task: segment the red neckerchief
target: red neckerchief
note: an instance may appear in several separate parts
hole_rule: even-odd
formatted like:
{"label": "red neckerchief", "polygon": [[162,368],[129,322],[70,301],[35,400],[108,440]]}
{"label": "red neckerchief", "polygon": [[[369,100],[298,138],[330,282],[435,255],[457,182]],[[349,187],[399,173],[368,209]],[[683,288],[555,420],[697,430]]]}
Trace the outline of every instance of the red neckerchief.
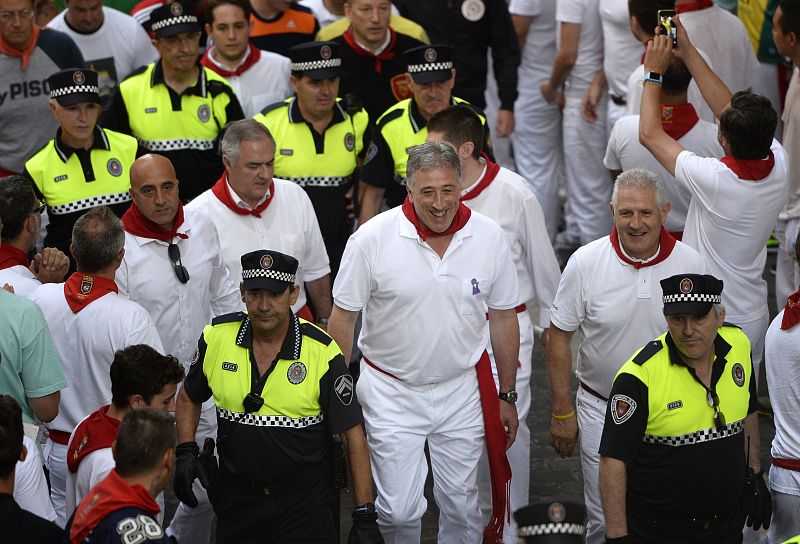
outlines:
{"label": "red neckerchief", "polygon": [[689,103],[669,105],[661,105],[661,123],[664,130],[670,137],[677,141],[689,132],[698,122],[699,118],[693,105]]}
{"label": "red neckerchief", "polygon": [[787,330],[793,327],[800,322],[800,290],[788,296],[784,309],[784,313],[781,324],[781,330]]}
{"label": "red neckerchief", "polygon": [[106,517],[113,512],[126,508],[138,508],[155,517],[161,509],[143,486],[137,484],[130,486],[117,474],[116,470],[112,470],[107,476],[92,488],[76,509],[72,525],[69,534],[69,539],[72,544],[82,543],[95,527]]}
{"label": "red neckerchief", "polygon": [[374,68],[377,74],[381,74],[382,68],[381,60],[391,60],[395,57],[394,46],[396,38],[396,34],[393,29],[389,28],[390,38],[388,46],[378,56],[359,45],[352,34],[352,25],[343,34],[344,40],[354,52],[362,56],[374,58],[375,60]]}
{"label": "red neckerchief", "polygon": [[32,32],[30,40],[23,50],[16,49],[5,42],[1,36],[0,39],[0,53],[10,56],[21,57],[22,61],[21,67],[23,71],[27,70],[30,61],[30,57],[38,45],[38,41],[41,29],[42,28],[34,24],[32,28]]}
{"label": "red neckerchief", "polygon": [[731,156],[724,156],[719,160],[722,162],[736,174],[738,178],[744,180],[759,181],[767,177],[771,172],[775,164],[774,155],[771,151],[769,155],[766,159],[738,159]]}
{"label": "red neckerchief", "polygon": [[82,460],[92,452],[106,448],[110,448],[117,436],[118,429],[121,422],[106,415],[110,405],[106,405],[87,417],[75,430],[67,452],[67,464],[70,472],[76,473]]}
{"label": "red neckerchief", "polygon": [[27,268],[30,262],[27,253],[9,244],[0,244],[0,270],[19,265],[21,265]]}
{"label": "red neckerchief", "polygon": [[687,12],[696,11],[712,7],[714,5],[712,0],[701,0],[692,3],[680,4],[676,4],[675,8],[676,14],[686,13]]}
{"label": "red neckerchief", "polygon": [[207,49],[201,59],[201,64],[206,67],[207,67],[219,75],[224,78],[240,75],[257,63],[261,56],[261,50],[257,48],[251,43],[249,43],[249,51],[244,62],[233,71],[225,70],[227,69],[221,67],[210,58],[211,49]]}
{"label": "red neckerchief", "polygon": [[260,218],[262,212],[266,210],[274,199],[275,193],[275,187],[274,180],[271,182],[267,190],[267,196],[264,202],[263,202],[251,210],[238,206],[233,200],[227,187],[227,171],[224,171],[220,179],[216,182],[212,188],[212,192],[225,206],[238,215],[251,215]]}
{"label": "red neckerchief", "polygon": [[480,181],[470,190],[465,194],[460,197],[460,201],[467,201],[477,197],[489,186],[496,177],[500,170],[500,166],[490,160],[488,156],[484,153],[481,153],[481,157],[486,161],[486,172]]}
{"label": "red neckerchief", "polygon": [[631,260],[622,250],[620,246],[618,233],[615,225],[610,235],[610,241],[618,257],[624,262],[633,266],[638,269],[655,265],[665,260],[671,253],[676,243],[675,238],[662,226],[660,233],[660,247],[658,255],[653,259],[647,262],[640,262]]}
{"label": "red neckerchief", "polygon": [[454,233],[464,227],[469,219],[472,211],[464,203],[459,202],[457,211],[451,224],[445,231],[438,233],[431,230],[420,222],[413,205],[407,196],[402,205],[402,210],[407,219],[415,226],[417,234],[425,241],[429,237],[436,237],[449,235]]}
{"label": "red neckerchief", "polygon": [[74,314],[76,314],[92,302],[112,292],[118,293],[118,288],[115,282],[109,279],[79,272],[73,272],[64,284],[64,291],[67,303]]}
{"label": "red neckerchief", "polygon": [[121,219],[123,223],[125,231],[136,236],[160,240],[170,243],[176,236],[182,239],[188,239],[188,234],[177,232],[177,229],[184,223],[184,211],[182,203],[179,202],[177,212],[173,221],[173,225],[171,231],[165,231],[158,225],[140,213],[134,201],[125,213]]}

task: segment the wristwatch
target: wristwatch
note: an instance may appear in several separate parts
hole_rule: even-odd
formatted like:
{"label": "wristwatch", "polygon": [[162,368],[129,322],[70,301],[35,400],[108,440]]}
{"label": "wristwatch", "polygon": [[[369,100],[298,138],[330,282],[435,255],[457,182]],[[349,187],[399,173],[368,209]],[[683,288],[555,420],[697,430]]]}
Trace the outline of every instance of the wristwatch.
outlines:
{"label": "wristwatch", "polygon": [[507,392],[500,392],[498,396],[500,400],[505,401],[511,404],[515,404],[518,399],[518,395],[515,390],[511,390]]}
{"label": "wristwatch", "polygon": [[659,73],[654,71],[649,71],[651,72],[646,73],[644,77],[644,81],[647,82],[654,83],[660,85],[663,83],[663,75]]}

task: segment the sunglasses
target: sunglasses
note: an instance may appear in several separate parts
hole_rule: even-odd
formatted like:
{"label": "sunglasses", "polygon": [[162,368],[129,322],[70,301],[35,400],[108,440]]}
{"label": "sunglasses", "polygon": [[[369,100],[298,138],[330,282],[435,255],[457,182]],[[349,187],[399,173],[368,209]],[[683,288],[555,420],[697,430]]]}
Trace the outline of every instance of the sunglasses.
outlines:
{"label": "sunglasses", "polygon": [[35,207],[32,211],[31,213],[34,214],[39,214],[39,215],[43,214],[46,208],[46,203],[43,203],[37,200],[37,203]]}
{"label": "sunglasses", "polygon": [[185,266],[182,265],[180,251],[176,243],[170,243],[168,246],[168,254],[170,259],[176,276],[181,283],[187,283],[190,278],[188,271]]}
{"label": "sunglasses", "polygon": [[707,401],[709,405],[713,408],[714,412],[713,419],[714,419],[715,427],[718,431],[723,430],[726,425],[726,420],[724,415],[719,409],[719,400],[718,396],[715,391],[707,390]]}

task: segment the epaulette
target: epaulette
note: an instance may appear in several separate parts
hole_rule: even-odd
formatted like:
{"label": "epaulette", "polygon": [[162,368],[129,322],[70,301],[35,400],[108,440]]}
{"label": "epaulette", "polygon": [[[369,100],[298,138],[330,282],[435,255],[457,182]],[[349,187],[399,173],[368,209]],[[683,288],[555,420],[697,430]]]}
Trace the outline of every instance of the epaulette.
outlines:
{"label": "epaulette", "polygon": [[653,340],[644,346],[635,357],[631,360],[638,365],[642,365],[651,358],[663,348],[663,343],[659,340]]}
{"label": "epaulette", "polygon": [[142,73],[146,71],[149,65],[143,65],[145,66],[141,66],[128,74],[124,79],[123,81],[129,79]]}
{"label": "epaulette", "polygon": [[400,117],[404,114],[404,109],[400,108],[396,109],[386,113],[380,118],[378,119],[376,127],[380,131],[385,125],[394,120]]}
{"label": "epaulette", "polygon": [[217,325],[225,323],[235,322],[242,321],[247,317],[245,312],[239,311],[225,314],[218,316],[212,319],[212,325]]}
{"label": "epaulette", "polygon": [[741,327],[733,323],[732,323],[725,321],[724,321],[722,326],[725,327],[731,327],[739,329],[741,329]]}
{"label": "epaulette", "polygon": [[333,340],[330,336],[320,329],[314,325],[308,322],[304,322],[300,324],[300,331],[303,336],[309,337],[317,341],[326,346],[328,346]]}
{"label": "epaulette", "polygon": [[224,93],[232,97],[236,95],[230,85],[225,82],[217,80],[209,79],[207,82],[207,88],[209,93],[213,97],[217,96]]}
{"label": "epaulette", "polygon": [[268,113],[281,107],[288,106],[289,103],[283,100],[268,105],[259,112],[263,115],[269,114]]}

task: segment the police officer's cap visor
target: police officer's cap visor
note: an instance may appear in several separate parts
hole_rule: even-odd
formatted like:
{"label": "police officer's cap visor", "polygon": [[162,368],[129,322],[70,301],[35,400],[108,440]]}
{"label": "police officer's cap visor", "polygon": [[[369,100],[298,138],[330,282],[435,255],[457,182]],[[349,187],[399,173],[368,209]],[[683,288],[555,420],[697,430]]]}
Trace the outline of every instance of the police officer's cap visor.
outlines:
{"label": "police officer's cap visor", "polygon": [[707,315],[711,310],[714,304],[710,302],[675,302],[675,303],[664,304],[663,313],[664,315],[689,314],[694,315],[699,317]]}
{"label": "police officer's cap visor", "polygon": [[102,101],[97,93],[72,93],[54,98],[60,106],[65,107],[73,106],[82,103],[94,103],[102,105]]}
{"label": "police officer's cap visor", "polygon": [[163,38],[186,32],[190,33],[193,32],[201,32],[201,26],[197,23],[180,23],[178,24],[170,25],[153,32],[154,38]]}
{"label": "police officer's cap visor", "polygon": [[283,294],[291,284],[286,282],[269,278],[257,277],[255,278],[243,279],[243,286],[245,291],[265,289],[276,295]]}
{"label": "police officer's cap visor", "polygon": [[418,84],[425,84],[446,81],[452,78],[452,71],[449,69],[445,70],[435,70],[418,72],[411,74],[413,81]]}
{"label": "police officer's cap visor", "polygon": [[328,68],[324,68],[312,70],[304,71],[300,73],[308,76],[311,80],[317,81],[336,78],[342,76],[343,72],[342,67],[332,67]]}

